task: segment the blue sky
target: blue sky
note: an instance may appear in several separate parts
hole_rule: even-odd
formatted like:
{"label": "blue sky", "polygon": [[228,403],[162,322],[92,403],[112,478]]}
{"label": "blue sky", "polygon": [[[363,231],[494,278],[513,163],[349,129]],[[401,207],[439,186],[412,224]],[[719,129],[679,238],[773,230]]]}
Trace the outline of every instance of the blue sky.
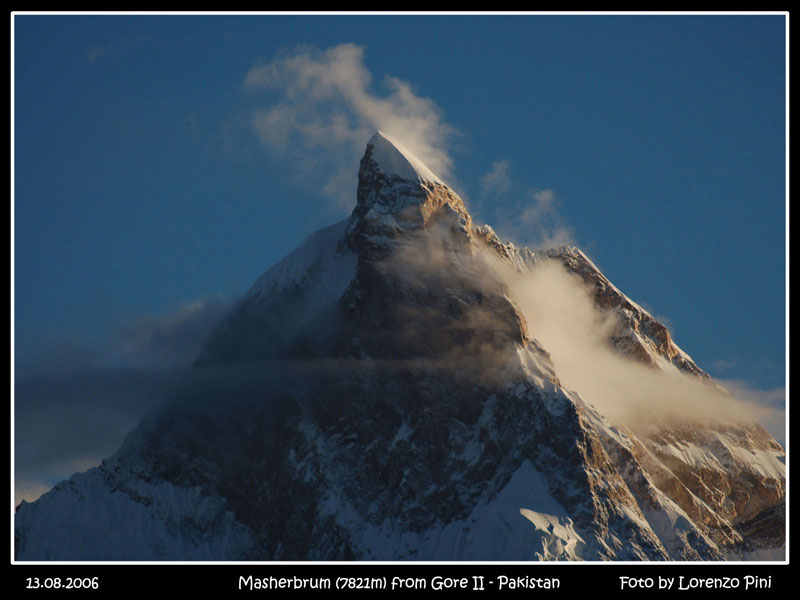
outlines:
{"label": "blue sky", "polygon": [[[563,240],[580,246],[622,291],[668,323],[678,344],[712,375],[771,392],[783,388],[785,376],[786,213],[785,168],[785,21],[783,15],[603,16],[62,16],[15,15],[14,23],[14,318],[17,371],[171,365],[185,359],[212,321],[264,271],[313,231],[346,217],[354,204],[358,153],[395,108],[423,154],[446,170],[446,178],[464,198],[476,222],[491,224],[503,238],[522,243]],[[348,66],[311,86],[300,77],[316,68],[328,73],[339,58]],[[335,95],[352,80],[358,93],[346,102]],[[281,114],[297,119],[275,126]]]}

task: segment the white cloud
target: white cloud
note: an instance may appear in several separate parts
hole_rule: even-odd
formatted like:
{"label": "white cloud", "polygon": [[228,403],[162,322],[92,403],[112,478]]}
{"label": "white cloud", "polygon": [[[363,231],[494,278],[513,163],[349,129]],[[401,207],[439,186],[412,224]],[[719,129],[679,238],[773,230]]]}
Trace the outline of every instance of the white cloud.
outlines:
{"label": "white cloud", "polygon": [[636,427],[650,427],[662,420],[673,420],[760,422],[780,443],[785,438],[781,433],[784,410],[784,389],[765,392],[755,391],[735,382],[720,382],[728,393],[711,383],[679,372],[654,369],[620,354],[609,345],[608,338],[615,325],[615,316],[597,310],[592,299],[592,291],[574,276],[569,274],[558,261],[546,261],[530,273],[520,274],[501,264],[496,268],[508,285],[510,295],[522,311],[530,333],[550,352],[558,377],[565,388],[576,391],[613,423]]}
{"label": "white cloud", "polygon": [[481,180],[482,191],[484,195],[500,196],[508,192],[511,185],[511,181],[509,173],[510,163],[508,160],[501,160],[493,163],[492,170],[484,175]]}
{"label": "white cloud", "polygon": [[538,249],[575,245],[573,229],[560,213],[560,200],[552,189],[523,188],[511,178],[510,160],[498,160],[493,162],[491,170],[481,177],[481,199],[486,202],[493,202],[500,206],[501,202],[504,206],[502,211],[496,211],[493,226],[501,237],[518,245]]}
{"label": "white cloud", "polygon": [[574,245],[574,233],[572,228],[565,220],[559,211],[559,200],[552,189],[532,190],[528,193],[529,200],[520,217],[520,223],[525,232],[526,245],[542,248]]}
{"label": "white cloud", "polygon": [[[518,201],[514,210],[504,211],[496,220],[495,228],[501,237],[518,245],[538,249],[576,245],[573,228],[560,213],[560,200],[552,189],[530,189],[522,195],[522,202]],[[489,175],[498,174],[493,180],[503,183],[502,176],[508,173],[501,167],[492,171]]]}
{"label": "white cloud", "polygon": [[440,108],[430,99],[417,95],[409,83],[388,75],[384,81],[385,93],[381,95],[371,90],[372,76],[364,62],[364,48],[353,44],[342,44],[323,50],[304,47],[279,55],[269,62],[251,69],[245,77],[244,86],[248,90],[268,93],[269,104],[255,110],[252,116],[252,125],[260,140],[277,154],[295,160],[302,158],[303,178],[314,172],[325,172],[324,181],[316,182],[325,194],[337,200],[342,208],[349,208],[354,202],[357,165],[369,138],[379,129],[394,137],[404,144],[442,179],[452,178],[453,163],[448,151],[456,130],[445,122]]}

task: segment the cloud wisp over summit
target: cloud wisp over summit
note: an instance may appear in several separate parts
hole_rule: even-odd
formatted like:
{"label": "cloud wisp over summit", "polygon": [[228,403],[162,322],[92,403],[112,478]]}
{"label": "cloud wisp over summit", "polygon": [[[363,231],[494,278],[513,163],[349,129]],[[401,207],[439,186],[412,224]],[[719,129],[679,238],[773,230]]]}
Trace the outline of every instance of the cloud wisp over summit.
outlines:
{"label": "cloud wisp over summit", "polygon": [[417,95],[410,83],[392,76],[386,76],[379,91],[374,91],[372,75],[365,63],[365,47],[347,43],[321,50],[310,47],[301,47],[278,55],[267,63],[253,67],[246,75],[243,85],[247,91],[263,94],[266,103],[253,111],[251,124],[262,143],[274,153],[294,161],[305,178],[314,171],[324,173],[321,189],[326,196],[334,199],[341,208],[351,208],[358,161],[369,138],[379,129],[401,141],[432,170],[445,180],[453,177],[453,162],[449,150],[457,130],[445,122],[443,112],[432,99]]}
{"label": "cloud wisp over summit", "polygon": [[[418,94],[409,82],[387,75],[378,86],[365,62],[366,48],[348,42],[325,49],[303,46],[279,53],[270,60],[251,68],[244,78],[243,87],[257,101],[249,117],[250,127],[275,160],[292,162],[291,169],[300,184],[312,187],[334,202],[337,209],[344,211],[352,208],[358,161],[363,153],[366,141],[379,129],[405,145],[431,170],[450,184],[456,183],[451,149],[460,132],[446,121],[443,110],[431,99]],[[516,197],[518,206],[513,219],[500,215],[501,222],[495,223],[499,232],[515,242],[537,248],[574,244],[574,232],[559,210],[560,200],[551,189],[525,189],[518,193],[510,160],[502,159],[494,162],[490,170],[479,179],[479,198],[481,202],[497,202]]]}

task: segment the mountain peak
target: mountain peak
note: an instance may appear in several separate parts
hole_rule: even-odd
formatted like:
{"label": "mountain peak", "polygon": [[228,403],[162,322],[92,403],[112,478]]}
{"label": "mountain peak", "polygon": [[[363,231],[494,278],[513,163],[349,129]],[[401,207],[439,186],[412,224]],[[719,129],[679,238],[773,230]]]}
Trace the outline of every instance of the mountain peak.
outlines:
{"label": "mountain peak", "polygon": [[368,142],[367,146],[372,148],[372,158],[381,172],[385,175],[390,176],[394,175],[406,180],[430,181],[443,184],[440,178],[435,174],[411,151],[401,143],[379,129]]}
{"label": "mountain peak", "polygon": [[[667,329],[618,290],[579,249],[568,247],[534,252],[502,241],[489,226],[474,227],[461,198],[401,144],[379,131],[369,142],[359,168],[356,205],[350,218],[319,232],[265,273],[215,330],[191,371],[166,389],[163,403],[142,421],[112,458],[15,510],[14,558],[18,561],[311,561],[727,560],[780,561],[786,556],[786,452],[757,424],[676,413],[676,421],[655,409],[665,396],[649,391],[661,383],[683,398],[698,389],[697,404],[711,399],[707,391],[676,380],[675,370],[704,377],[704,372],[672,342]],[[637,364],[610,368],[605,351],[663,369],[665,379],[644,378]],[[633,420],[597,409],[596,403],[618,389]],[[544,271],[544,260],[560,261],[574,290],[568,293]],[[589,320],[574,306],[573,293],[592,306]],[[511,266],[510,278],[495,257]]]}
{"label": "mountain peak", "polygon": [[471,227],[471,219],[461,198],[422,162],[416,155],[400,142],[382,131],[377,131],[368,142],[359,167],[356,205],[351,216],[347,237],[350,241],[363,237],[372,244],[394,239],[404,231],[416,231],[428,226],[432,220],[442,224],[447,223],[466,234],[463,239],[469,242]]}

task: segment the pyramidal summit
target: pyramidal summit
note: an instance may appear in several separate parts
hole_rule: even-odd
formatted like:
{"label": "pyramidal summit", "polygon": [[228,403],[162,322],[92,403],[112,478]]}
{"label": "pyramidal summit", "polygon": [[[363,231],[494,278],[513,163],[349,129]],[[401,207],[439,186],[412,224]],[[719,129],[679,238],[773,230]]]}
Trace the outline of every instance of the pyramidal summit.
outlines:
{"label": "pyramidal summit", "polygon": [[488,225],[476,225],[459,196],[406,147],[380,131],[369,140],[359,168],[355,207],[348,218],[316,233],[257,279],[208,339],[182,384],[129,434],[118,451],[100,465],[60,483],[33,503],[22,502],[14,512],[16,561],[641,561],[783,560],[785,555],[785,451],[762,426],[727,406],[736,401],[674,342],[667,327],[622,293],[578,247],[531,249],[503,242]]}

